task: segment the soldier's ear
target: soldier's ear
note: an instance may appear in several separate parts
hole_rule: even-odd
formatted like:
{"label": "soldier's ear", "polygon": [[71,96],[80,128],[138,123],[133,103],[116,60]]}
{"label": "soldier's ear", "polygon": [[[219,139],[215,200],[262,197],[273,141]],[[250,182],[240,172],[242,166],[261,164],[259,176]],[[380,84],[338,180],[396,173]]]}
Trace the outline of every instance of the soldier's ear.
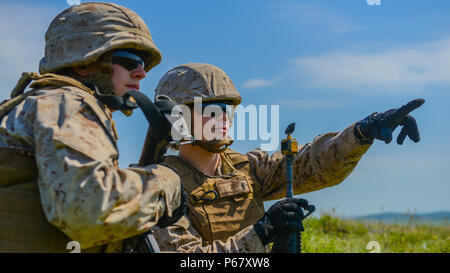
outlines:
{"label": "soldier's ear", "polygon": [[98,69],[100,63],[96,62],[94,63],[93,63],[76,67],[73,67],[73,71],[79,75],[83,77],[94,75]]}
{"label": "soldier's ear", "polygon": [[90,74],[89,68],[86,66],[80,66],[78,67],[73,67],[73,71],[79,75],[83,77],[89,76]]}

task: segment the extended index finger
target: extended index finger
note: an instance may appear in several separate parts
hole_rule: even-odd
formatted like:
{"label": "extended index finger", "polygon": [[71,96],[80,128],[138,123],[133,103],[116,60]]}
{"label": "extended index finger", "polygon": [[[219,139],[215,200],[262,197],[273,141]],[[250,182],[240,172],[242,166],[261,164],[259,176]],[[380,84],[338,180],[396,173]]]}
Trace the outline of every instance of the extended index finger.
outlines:
{"label": "extended index finger", "polygon": [[409,102],[396,110],[393,114],[396,118],[404,117],[405,116],[422,105],[424,104],[425,100],[423,99],[416,99]]}

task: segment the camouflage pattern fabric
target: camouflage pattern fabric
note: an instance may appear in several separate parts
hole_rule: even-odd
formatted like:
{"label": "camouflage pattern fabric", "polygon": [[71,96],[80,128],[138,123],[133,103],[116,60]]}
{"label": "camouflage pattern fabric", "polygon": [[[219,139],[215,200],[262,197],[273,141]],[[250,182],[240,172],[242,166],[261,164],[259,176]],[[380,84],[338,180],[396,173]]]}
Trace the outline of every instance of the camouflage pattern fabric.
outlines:
{"label": "camouflage pattern fabric", "polygon": [[49,27],[45,36],[46,43],[45,50],[45,57],[41,59],[39,69],[41,74],[58,71],[62,68],[80,66],[95,62],[100,56],[115,49],[119,49],[128,48],[138,50],[146,54],[143,58],[145,62],[145,69],[147,72],[153,67],[160,63],[161,59],[161,54],[153,41],[149,30],[146,24],[136,13],[125,7],[110,3],[83,3],[79,5],[72,6],[55,17]]}
{"label": "camouflage pattern fabric", "polygon": [[201,236],[191,224],[188,216],[185,215],[175,224],[165,229],[154,228],[154,235],[162,252],[173,252],[196,253],[263,253],[268,252],[268,248],[264,247],[256,232],[252,226],[248,226],[226,240],[215,240],[209,244],[205,244]]}

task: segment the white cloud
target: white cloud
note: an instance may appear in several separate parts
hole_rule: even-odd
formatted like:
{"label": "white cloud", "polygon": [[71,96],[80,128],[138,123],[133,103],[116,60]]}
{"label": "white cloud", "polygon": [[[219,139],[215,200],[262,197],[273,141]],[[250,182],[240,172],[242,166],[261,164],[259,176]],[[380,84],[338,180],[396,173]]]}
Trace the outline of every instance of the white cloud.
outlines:
{"label": "white cloud", "polygon": [[32,71],[37,72],[39,60],[43,57],[44,53],[45,38],[44,35],[51,21],[59,12],[56,8],[46,6],[18,4],[14,3],[0,3],[0,37],[2,37],[0,45],[0,82],[2,83],[0,91],[0,100],[8,98],[11,91],[23,71]]}
{"label": "white cloud", "polygon": [[333,33],[345,33],[363,29],[363,27],[354,23],[350,19],[330,10],[323,6],[316,3],[285,3],[275,2],[277,3],[272,3],[270,7],[274,15],[280,18],[289,20],[293,23],[303,25],[309,27],[321,28]]}
{"label": "white cloud", "polygon": [[342,101],[332,100],[310,99],[290,99],[288,100],[283,100],[279,102],[280,106],[284,108],[307,109],[337,109],[345,107],[348,105],[348,102]]}
{"label": "white cloud", "polygon": [[331,52],[319,56],[303,57],[294,60],[296,74],[306,86],[340,89],[365,93],[389,93],[420,90],[432,84],[450,84],[450,39],[425,44],[389,50],[378,53],[368,53],[362,54],[347,52]]}
{"label": "white cloud", "polygon": [[272,82],[269,80],[257,78],[253,78],[246,81],[242,84],[242,87],[245,89],[253,89],[267,86],[271,84]]}

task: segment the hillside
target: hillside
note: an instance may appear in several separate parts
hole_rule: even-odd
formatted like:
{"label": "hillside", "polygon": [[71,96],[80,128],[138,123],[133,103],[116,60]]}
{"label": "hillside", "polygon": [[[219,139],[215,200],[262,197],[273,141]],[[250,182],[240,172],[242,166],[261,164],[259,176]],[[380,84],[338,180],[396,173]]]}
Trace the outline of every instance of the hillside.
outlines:
{"label": "hillside", "polygon": [[391,213],[393,212],[375,214],[357,217],[353,218],[356,220],[373,221],[380,221],[384,223],[412,223],[421,224],[421,223],[433,225],[450,225],[450,212],[438,212],[417,214],[397,213]]}

